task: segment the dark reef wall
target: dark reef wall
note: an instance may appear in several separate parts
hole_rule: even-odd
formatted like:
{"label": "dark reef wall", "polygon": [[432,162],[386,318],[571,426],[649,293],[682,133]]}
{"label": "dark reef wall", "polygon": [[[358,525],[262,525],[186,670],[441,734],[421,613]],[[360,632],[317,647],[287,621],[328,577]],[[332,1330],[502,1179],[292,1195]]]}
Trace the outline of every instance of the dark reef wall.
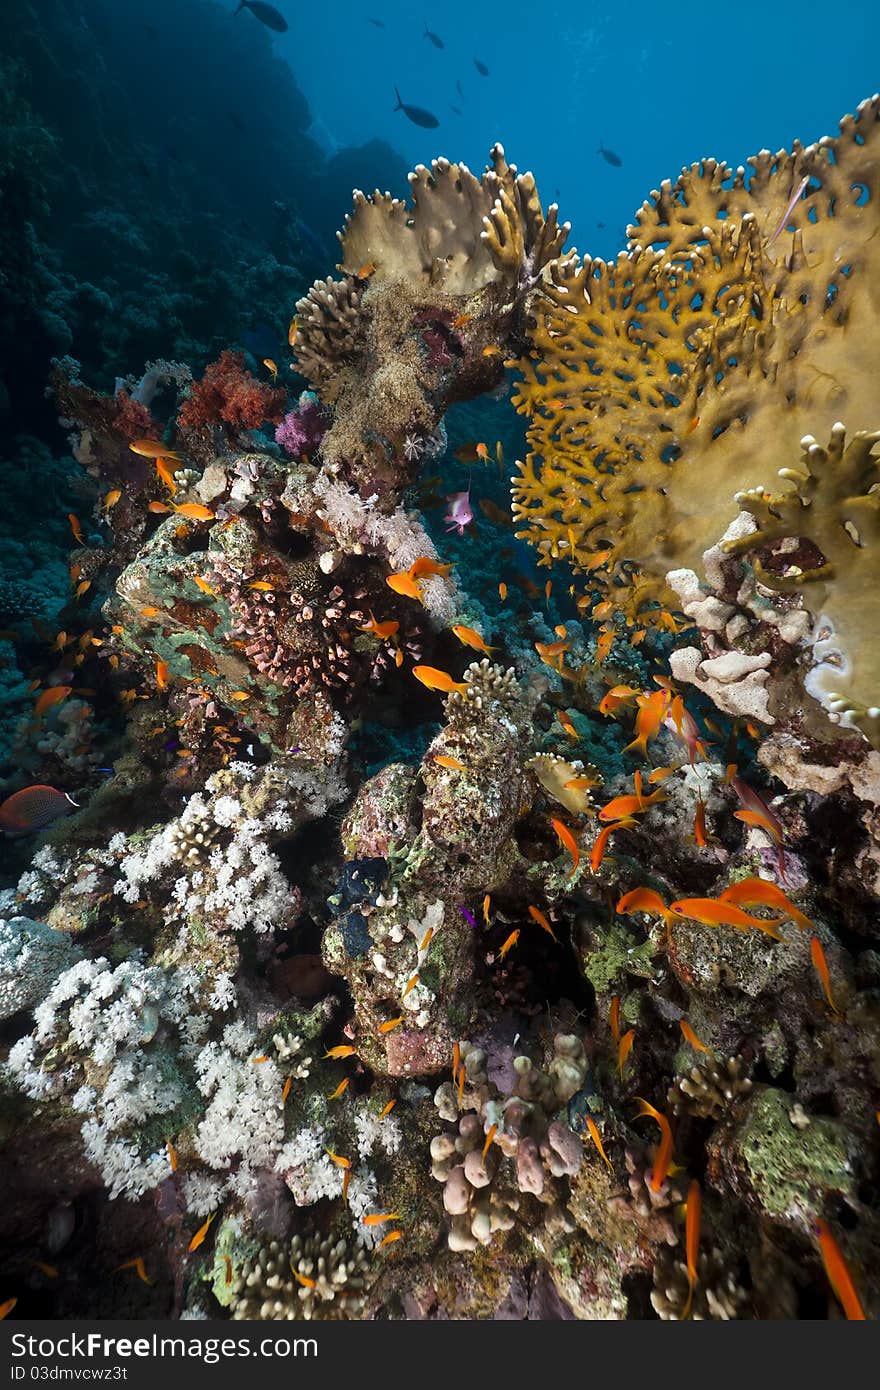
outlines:
{"label": "dark reef wall", "polygon": [[210,0],[132,0],[120,9],[101,0],[27,0],[3,40],[0,56],[0,339],[13,346],[0,365],[0,438],[9,438],[26,422],[55,423],[42,397],[51,356],[70,352],[105,389],[155,356],[182,358],[198,368],[231,343],[249,348],[261,359],[281,345],[292,306],[318,272],[326,273],[336,259],[335,222],[350,196],[353,177],[403,192],[406,172],[404,161],[382,142],[371,141],[362,151],[339,151],[329,163],[307,133],[312,117],[289,65],[274,56],[268,31]]}

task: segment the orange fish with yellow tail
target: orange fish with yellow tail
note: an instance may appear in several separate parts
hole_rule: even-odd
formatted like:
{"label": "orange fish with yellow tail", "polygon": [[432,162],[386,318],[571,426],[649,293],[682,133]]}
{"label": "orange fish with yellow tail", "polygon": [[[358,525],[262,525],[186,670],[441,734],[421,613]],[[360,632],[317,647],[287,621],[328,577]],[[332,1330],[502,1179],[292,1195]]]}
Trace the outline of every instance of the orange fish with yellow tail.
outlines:
{"label": "orange fish with yellow tail", "polygon": [[389,574],[385,581],[388,587],[399,595],[410,598],[419,602],[423,602],[423,590],[421,584],[408,571]]}
{"label": "orange fish with yellow tail", "polygon": [[413,675],[430,690],[446,693],[456,691],[460,693],[467,689],[467,683],[455,681],[453,677],[440,669],[425,665],[413,666]]}
{"label": "orange fish with yellow tail", "polygon": [[487,645],[481,635],[473,629],[461,624],[452,626],[452,633],[465,645],[475,650],[480,651],[489,656],[495,648]]}
{"label": "orange fish with yellow tail", "polygon": [[613,1171],[612,1166],[605,1152],[600,1134],[597,1125],[591,1116],[587,1115],[584,1119],[591,1138],[596,1148],[606,1165]]}
{"label": "orange fish with yellow tail", "polygon": [[668,1174],[671,1163],[673,1150],[673,1138],[669,1119],[641,1097],[634,1097],[640,1106],[639,1117],[646,1116],[653,1118],[659,1126],[661,1134],[660,1142],[655,1157],[650,1182],[651,1190],[655,1192],[659,1190]]}

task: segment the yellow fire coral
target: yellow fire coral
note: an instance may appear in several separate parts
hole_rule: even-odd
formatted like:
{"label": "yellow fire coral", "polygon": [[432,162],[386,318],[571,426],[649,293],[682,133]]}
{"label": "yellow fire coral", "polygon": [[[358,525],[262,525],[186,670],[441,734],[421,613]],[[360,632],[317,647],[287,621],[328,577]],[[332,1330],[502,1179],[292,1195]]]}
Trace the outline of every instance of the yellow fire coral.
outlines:
{"label": "yellow fire coral", "polygon": [[633,617],[648,599],[671,602],[664,575],[681,566],[699,571],[701,556],[736,516],[735,494],[798,462],[792,443],[808,433],[824,438],[841,418],[854,433],[880,424],[876,385],[880,375],[880,234],[880,98],[874,97],[841,122],[839,137],[773,155],[764,150],[736,172],[707,158],[651,194],[630,230],[629,250],[612,263],[569,256],[551,265],[514,404],[531,418],[528,456],[513,484],[514,512],[545,563],[562,558],[616,590],[621,604]]}
{"label": "yellow fire coral", "polygon": [[873,491],[880,482],[880,459],[872,452],[880,439],[880,431],[857,433],[847,446],[844,425],[834,425],[827,449],[809,435],[802,440],[802,468],[780,470],[781,477],[794,486],[789,492],[774,496],[759,488],[736,496],[741,507],[755,516],[758,530],[724,545],[727,553],[744,554],[787,538],[806,537],[825,562],[805,567],[800,552],[777,554],[773,570],[754,557],[755,575],[766,588],[785,591],[798,590],[815,621],[814,653],[818,662],[805,681],[806,688],[844,724],[857,724],[876,747],[880,747],[880,650],[876,638],[878,613],[877,584],[880,573],[880,493]]}

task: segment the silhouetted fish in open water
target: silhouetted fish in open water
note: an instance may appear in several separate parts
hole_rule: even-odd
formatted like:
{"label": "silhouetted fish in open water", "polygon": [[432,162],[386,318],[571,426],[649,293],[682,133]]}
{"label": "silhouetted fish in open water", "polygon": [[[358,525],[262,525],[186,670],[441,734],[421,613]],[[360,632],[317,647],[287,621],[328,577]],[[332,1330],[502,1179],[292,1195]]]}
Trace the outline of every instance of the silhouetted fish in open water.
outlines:
{"label": "silhouetted fish in open water", "polygon": [[617,167],[622,167],[622,160],[614,151],[606,148],[600,143],[597,152],[601,154],[610,165]]}
{"label": "silhouetted fish in open water", "polygon": [[378,28],[383,29],[386,27],[384,22],[376,18],[371,17],[367,17],[369,23]]}
{"label": "silhouetted fish in open water", "polygon": [[288,31],[288,25],[286,20],[280,12],[273,6],[260,0],[239,0],[239,4],[235,14],[240,13],[243,8],[249,9],[257,19],[267,27],[277,32],[282,33]]}
{"label": "silhouetted fish in open water", "polygon": [[435,33],[429,30],[425,22],[424,38],[425,36],[437,49],[444,49],[445,47],[444,41]]}
{"label": "silhouetted fish in open water", "polygon": [[478,72],[485,77],[489,77],[489,69],[481,60],[474,58],[474,65]]}
{"label": "silhouetted fish in open water", "polygon": [[398,103],[394,110],[402,110],[407,117],[415,124],[424,128],[434,128],[439,125],[439,121],[432,113],[421,107],[404,103],[396,87],[394,88]]}
{"label": "silhouetted fish in open water", "polygon": [[450,108],[457,116],[462,116],[462,109],[455,105],[450,103]]}
{"label": "silhouetted fish in open water", "polygon": [[464,93],[462,88],[460,79],[457,79],[456,83],[456,87],[459,97],[464,98]]}

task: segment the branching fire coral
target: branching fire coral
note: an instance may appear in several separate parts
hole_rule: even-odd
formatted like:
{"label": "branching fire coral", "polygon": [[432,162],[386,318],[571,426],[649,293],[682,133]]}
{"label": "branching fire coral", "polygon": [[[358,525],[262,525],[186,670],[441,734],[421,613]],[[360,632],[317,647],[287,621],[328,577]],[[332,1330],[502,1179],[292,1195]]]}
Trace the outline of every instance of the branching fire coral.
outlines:
{"label": "branching fire coral", "polygon": [[[880,252],[880,98],[874,97],[842,121],[839,137],[772,155],[765,150],[737,172],[705,159],[653,193],[630,230],[630,249],[614,263],[568,257],[554,263],[543,290],[515,404],[530,417],[530,453],[513,485],[514,511],[545,564],[562,557],[608,586],[632,616],[652,598],[669,603],[665,572],[681,566],[699,570],[700,556],[736,516],[734,496],[785,466],[795,466],[791,443],[807,433],[822,437],[842,418],[853,433],[877,428],[876,286]],[[803,195],[779,224],[794,192],[802,185]]]}

